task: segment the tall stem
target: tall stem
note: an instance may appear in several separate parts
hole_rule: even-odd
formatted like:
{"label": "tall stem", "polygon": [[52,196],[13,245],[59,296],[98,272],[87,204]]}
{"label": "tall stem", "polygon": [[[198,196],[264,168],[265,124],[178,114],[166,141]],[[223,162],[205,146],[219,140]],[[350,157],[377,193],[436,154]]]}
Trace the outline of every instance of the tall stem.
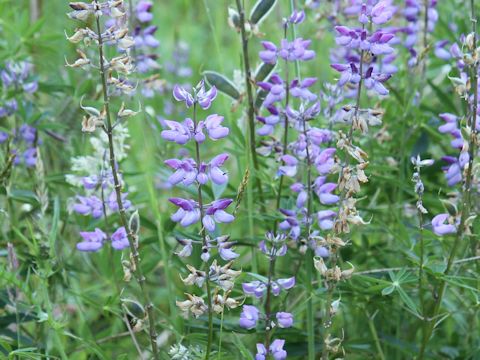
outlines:
{"label": "tall stem", "polygon": [[315,360],[315,339],[314,322],[313,293],[313,253],[309,246],[312,205],[312,190],[311,167],[310,146],[307,129],[306,120],[303,118],[303,133],[306,142],[307,178],[307,203],[306,226],[306,241],[308,246],[306,263],[306,284],[309,295],[307,303],[307,317],[308,349],[308,360]]}
{"label": "tall stem", "polygon": [[[476,138],[477,134],[476,129],[476,119],[478,107],[478,62],[475,62],[472,66],[471,76],[472,78],[473,102],[470,117],[467,122],[467,125],[471,130],[469,142],[469,159],[468,166],[465,177],[465,184],[463,190],[461,207],[462,205],[461,215],[454,242],[449,255],[446,267],[437,292],[438,296],[431,315],[429,319],[421,345],[418,360],[423,360],[425,356],[425,352],[429,341],[435,326],[435,321],[439,313],[446,288],[447,283],[445,279],[450,272],[460,245],[463,241],[466,228],[466,221],[470,215],[471,205],[471,197],[473,174],[473,165],[476,152]],[[477,41],[476,28],[477,20],[475,14],[475,1],[470,0],[471,10],[472,31],[474,35],[472,48],[475,50],[477,46]]]}
{"label": "tall stem", "polygon": [[[325,320],[323,324],[324,333],[323,338],[322,360],[328,360],[329,356],[329,347],[327,343],[331,333],[330,329],[332,324],[332,319],[333,315],[331,309],[333,297],[333,293],[336,287],[336,283],[333,281],[326,281],[327,289],[327,298],[325,310]],[[360,51],[360,60],[359,69],[360,79],[357,92],[354,114],[347,138],[347,142],[351,145],[352,141],[354,128],[354,124],[358,121],[360,107],[361,93],[363,86],[363,84],[364,50]],[[342,180],[344,169],[350,165],[351,157],[347,151],[344,167],[343,165],[339,179]],[[332,259],[331,268],[335,268],[338,261],[338,257],[337,250],[332,251]],[[346,196],[346,190],[343,190],[340,195],[339,206],[339,214]],[[365,30],[365,24],[364,23],[361,30]]]}
{"label": "tall stem", "polygon": [[156,340],[157,336],[155,328],[155,320],[153,306],[146,288],[145,283],[146,279],[140,266],[140,261],[138,249],[136,245],[138,241],[137,234],[130,229],[125,209],[123,205],[121,194],[122,194],[122,186],[120,182],[117,170],[115,156],[113,141],[113,129],[109,104],[110,101],[108,93],[108,88],[104,62],[103,43],[100,20],[97,15],[96,20],[98,39],[100,74],[102,84],[103,98],[106,115],[106,126],[105,130],[108,138],[109,148],[110,165],[114,182],[114,186],[119,212],[121,222],[126,231],[131,253],[132,265],[134,275],[140,287],[142,293],[149,324],[149,333],[153,356],[155,360],[159,360],[158,348]]}
{"label": "tall stem", "polygon": [[240,0],[236,0],[236,3],[240,19],[240,26],[242,42],[242,48],[244,69],[246,92],[247,90],[248,109],[247,114],[248,118],[249,146],[254,169],[255,169],[255,181],[259,196],[260,203],[263,210],[265,209],[263,198],[263,192],[260,180],[258,176],[259,166],[256,150],[255,131],[255,109],[252,85],[252,79],[249,55],[248,38],[245,27],[245,12]]}
{"label": "tall stem", "polygon": [[[207,304],[208,308],[208,339],[206,352],[205,359],[209,359],[213,338],[213,323],[212,302],[210,284],[209,274],[209,270],[207,267],[206,276]],[[202,184],[198,183],[197,191],[197,195],[200,211],[200,217],[202,220],[204,216],[203,201]],[[201,164],[201,159],[200,148],[199,143],[195,141],[195,149],[197,168],[200,168]],[[208,247],[206,231],[201,223],[201,228],[202,244],[204,249]],[[197,127],[197,106],[196,101],[193,106],[193,117],[195,132]]]}

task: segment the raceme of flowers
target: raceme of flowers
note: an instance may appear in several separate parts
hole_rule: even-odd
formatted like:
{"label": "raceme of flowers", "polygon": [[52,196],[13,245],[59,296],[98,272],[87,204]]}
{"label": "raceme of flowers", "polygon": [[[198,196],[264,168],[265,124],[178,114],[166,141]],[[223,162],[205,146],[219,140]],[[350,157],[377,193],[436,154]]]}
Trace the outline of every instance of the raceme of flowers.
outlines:
{"label": "raceme of flowers", "polygon": [[[33,66],[29,62],[23,61],[17,62],[6,62],[4,67],[0,73],[3,97],[0,101],[0,119],[7,119],[11,117],[19,116],[19,106],[25,108],[27,103],[31,103],[32,95],[36,93],[38,89],[38,83],[33,74]],[[0,129],[0,145],[11,139],[10,150],[15,157],[13,163],[15,165],[24,165],[28,168],[35,167],[37,160],[37,146],[41,144],[35,124],[22,123],[18,128],[13,128],[11,135]],[[24,121],[22,115],[22,122]]]}
{"label": "raceme of flowers", "polygon": [[[104,30],[94,31],[87,27],[78,29],[73,35],[66,38],[71,42],[78,45],[82,40],[86,47],[85,52],[81,49],[77,49],[80,58],[71,64],[67,62],[67,67],[81,68],[87,71],[93,68],[98,69],[98,62],[88,57],[89,45],[94,44],[99,47],[106,45],[113,45],[122,52],[109,60],[105,59],[106,76],[108,80],[107,97],[123,93],[130,94],[135,88],[125,79],[133,70],[132,60],[130,56],[130,50],[134,45],[134,39],[128,35],[127,20],[127,14],[123,1],[99,3],[95,1],[89,4],[85,3],[71,3],[72,12],[68,14],[70,18],[81,21],[86,21],[90,16],[94,16],[99,22],[103,19]],[[96,220],[120,211],[117,198],[113,174],[109,166],[110,159],[108,154],[109,140],[106,132],[102,133],[89,139],[95,152],[91,155],[72,158],[72,174],[67,175],[67,181],[81,190],[70,205],[71,211],[84,216],[91,216]],[[109,237],[112,247],[117,250],[123,250],[129,246],[126,229],[122,226],[118,228],[109,236],[98,227],[93,231],[83,231],[79,233],[83,240],[77,244],[77,249],[81,251],[99,251]],[[125,142],[129,135],[127,130],[121,122],[127,118],[136,115],[134,111],[127,109],[123,103],[116,115],[118,122],[113,130],[112,140],[117,162],[125,158],[128,147]],[[105,107],[100,110],[92,106],[84,106],[81,102],[80,107],[86,112],[82,122],[82,132],[93,133],[99,128],[105,130],[107,116]],[[131,209],[131,203],[127,198],[128,193],[121,193],[121,200],[124,211]],[[118,181],[122,182],[120,173]]]}

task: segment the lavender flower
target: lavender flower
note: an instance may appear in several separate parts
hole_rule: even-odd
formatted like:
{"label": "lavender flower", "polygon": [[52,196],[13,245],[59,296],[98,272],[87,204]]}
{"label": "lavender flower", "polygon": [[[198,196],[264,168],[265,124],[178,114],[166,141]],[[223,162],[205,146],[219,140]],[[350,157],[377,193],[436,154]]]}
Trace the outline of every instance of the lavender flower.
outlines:
{"label": "lavender flower", "polygon": [[286,340],[275,339],[272,343],[269,348],[268,352],[263,344],[257,344],[257,353],[255,359],[256,360],[264,360],[268,357],[267,356],[269,352],[272,356],[274,360],[282,360],[286,359],[287,355],[286,351],[282,349]]}
{"label": "lavender flower", "polygon": [[456,231],[456,226],[450,223],[445,222],[451,218],[449,214],[437,214],[432,220],[432,225],[433,231],[436,235],[441,236],[455,233]]}
{"label": "lavender flower", "polygon": [[104,240],[107,238],[106,234],[100,229],[96,228],[94,232],[79,232],[84,241],[77,243],[76,248],[81,251],[93,252],[97,251],[102,248]]}
{"label": "lavender flower", "polygon": [[284,328],[288,328],[292,326],[293,324],[293,316],[291,313],[283,312],[277,312],[276,315],[277,322],[279,327]]}
{"label": "lavender flower", "polygon": [[239,323],[240,327],[247,329],[251,329],[255,328],[259,319],[259,310],[254,306],[248,305],[244,305],[240,317]]}

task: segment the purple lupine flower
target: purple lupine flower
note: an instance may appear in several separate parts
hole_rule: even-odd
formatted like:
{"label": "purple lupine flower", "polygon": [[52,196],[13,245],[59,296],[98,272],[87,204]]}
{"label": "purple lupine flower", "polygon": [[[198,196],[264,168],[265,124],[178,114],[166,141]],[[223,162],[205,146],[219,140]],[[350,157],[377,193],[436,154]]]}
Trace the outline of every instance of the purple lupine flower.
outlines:
{"label": "purple lupine flower", "polygon": [[457,158],[450,156],[445,156],[441,158],[449,165],[446,167],[444,167],[446,180],[447,180],[447,185],[449,186],[453,186],[462,181],[462,169],[459,162]]}
{"label": "purple lupine flower", "polygon": [[211,232],[215,231],[216,226],[215,223],[231,223],[235,219],[234,216],[226,212],[225,209],[234,201],[231,199],[220,199],[213,201],[206,211],[205,215],[202,220],[202,222],[206,229]]}
{"label": "purple lupine flower", "polygon": [[258,135],[263,136],[271,135],[274,131],[276,125],[280,122],[281,118],[280,119],[280,114],[277,108],[273,106],[268,106],[267,109],[269,111],[270,115],[265,117],[261,116],[257,116],[257,120],[259,120],[263,125],[262,127],[257,130]]}
{"label": "purple lupine flower", "polygon": [[34,142],[37,136],[37,131],[34,127],[24,124],[19,128],[20,135],[24,141],[30,144]]}
{"label": "purple lupine flower", "polygon": [[200,210],[198,207],[198,203],[192,200],[185,199],[179,198],[170,198],[169,201],[175,205],[180,208],[171,216],[171,220],[175,222],[179,222],[183,227],[187,227],[194,224],[200,220]]}
{"label": "purple lupine flower", "polygon": [[274,247],[276,246],[272,246],[271,249],[268,249],[265,241],[263,239],[259,244],[259,249],[266,255],[273,257],[285,256],[287,252],[287,246],[286,244],[282,244],[279,249]]}
{"label": "purple lupine flower", "polygon": [[323,150],[322,150],[314,160],[314,164],[317,170],[320,175],[326,175],[330,173],[335,164],[335,162],[333,156],[337,149],[333,148],[327,148]]}
{"label": "purple lupine flower", "polygon": [[294,10],[290,17],[289,17],[288,21],[293,24],[300,24],[304,21],[306,16],[304,11],[303,10],[301,11]]}
{"label": "purple lupine flower", "polygon": [[103,246],[103,242],[107,237],[105,233],[101,229],[96,228],[94,232],[80,232],[81,237],[84,238],[82,242],[77,243],[76,248],[81,251],[92,252],[98,251]]}
{"label": "purple lupine flower", "polygon": [[444,214],[440,214],[435,216],[432,220],[432,225],[433,231],[436,235],[441,236],[456,233],[456,226],[445,222],[450,218],[450,215],[445,213]]}
{"label": "purple lupine flower", "polygon": [[[111,211],[114,212],[118,211],[119,209],[117,198],[115,190],[113,190],[108,197],[106,202]],[[123,206],[125,210],[129,209],[131,207],[131,203],[130,201],[126,199],[128,195],[128,193],[122,193],[121,195],[121,199]]]}
{"label": "purple lupine flower", "polygon": [[370,90],[372,89],[374,90],[380,95],[384,96],[389,94],[389,93],[388,89],[382,84],[385,82],[390,78],[390,75],[384,74],[373,73],[373,67],[370,67],[367,71],[365,75],[365,87]]}
{"label": "purple lupine flower", "polygon": [[435,56],[440,59],[443,60],[447,61],[451,59],[452,55],[450,51],[446,49],[447,45],[449,44],[449,40],[442,40],[435,43],[434,52]]}
{"label": "purple lupine flower", "polygon": [[300,83],[298,80],[294,80],[290,86],[290,94],[294,97],[303,99],[303,100],[311,102],[317,100],[317,95],[311,92],[308,88],[315,84],[318,79],[314,77],[309,78],[305,78]]}
{"label": "purple lupine flower", "polygon": [[293,177],[297,174],[297,169],[298,161],[294,156],[286,154],[281,157],[281,161],[285,164],[279,167],[279,175],[281,175],[289,177]]}
{"label": "purple lupine flower", "polygon": [[263,62],[271,64],[275,64],[277,60],[277,48],[275,44],[269,41],[263,41],[262,44],[264,50],[259,53],[260,58]]}
{"label": "purple lupine flower", "polygon": [[353,63],[348,64],[350,65],[340,64],[332,64],[331,66],[334,70],[338,71],[341,75],[338,81],[338,86],[343,86],[348,83],[354,84],[358,84],[359,83],[361,78],[357,66]]}
{"label": "purple lupine flower", "polygon": [[307,61],[313,59],[316,55],[314,51],[308,49],[311,43],[311,40],[303,40],[302,38],[298,38],[290,42],[286,39],[282,39],[281,44],[281,48],[278,52],[278,56],[287,61],[292,61],[290,62],[299,61]]}
{"label": "purple lupine flower", "polygon": [[296,203],[297,208],[303,208],[305,205],[308,199],[308,195],[304,185],[301,183],[299,183],[298,182],[291,185],[290,188],[292,191],[298,194],[297,196]]}
{"label": "purple lupine flower", "polygon": [[276,281],[272,282],[271,288],[274,296],[278,296],[280,294],[280,290],[288,290],[294,287],[295,285],[295,277],[290,277],[292,278],[287,278],[277,279]]}
{"label": "purple lupine flower", "polygon": [[153,17],[153,15],[151,11],[153,4],[151,1],[141,0],[137,3],[136,9],[136,13],[137,19],[141,22],[148,22],[152,21]]}
{"label": "purple lupine flower", "polygon": [[255,306],[247,305],[243,305],[243,309],[241,313],[239,323],[240,327],[247,329],[251,329],[255,328],[259,319],[259,311]]}
{"label": "purple lupine flower", "polygon": [[228,182],[228,175],[222,170],[220,168],[228,158],[228,154],[223,153],[223,154],[218,155],[211,160],[209,164],[209,176],[213,183],[217,184],[218,185],[222,185]]}
{"label": "purple lupine flower", "polygon": [[177,101],[181,102],[185,102],[186,107],[188,108],[194,105],[194,97],[186,90],[182,87],[178,85],[175,85],[173,89],[173,96]]}
{"label": "purple lupine flower", "polygon": [[32,167],[36,166],[37,158],[37,149],[35,148],[28,148],[23,154],[24,162],[27,167]]}
{"label": "purple lupine flower", "polygon": [[161,131],[162,138],[168,141],[174,142],[180,145],[184,145],[191,139],[192,135],[190,129],[192,124],[193,126],[193,121],[190,119],[186,119],[184,123],[180,123],[173,121],[168,120],[164,120],[164,124],[170,129]]}
{"label": "purple lupine flower", "polygon": [[186,186],[192,185],[197,177],[196,163],[192,158],[188,158],[184,160],[174,159],[169,159],[164,162],[166,165],[175,170],[175,172],[168,178],[168,182],[174,185],[182,183]]}
{"label": "purple lupine flower", "polygon": [[391,19],[395,12],[395,8],[391,5],[392,1],[384,0],[383,0],[379,2],[371,9],[370,15],[373,23],[379,25],[379,24],[383,24],[387,22]]}
{"label": "purple lupine flower", "polygon": [[317,213],[317,217],[320,229],[325,230],[329,230],[333,228],[334,223],[334,219],[337,215],[338,214],[334,211],[330,210],[322,210]]}
{"label": "purple lupine flower", "polygon": [[234,245],[234,242],[228,242],[224,241],[226,242],[218,242],[218,252],[220,256],[223,260],[228,261],[238,258],[240,255],[232,250],[232,246]]}
{"label": "purple lupine flower", "polygon": [[177,240],[182,246],[183,244],[183,248],[178,252],[176,254],[181,257],[188,257],[192,254],[193,250],[192,240],[188,239],[180,239],[182,240]]}
{"label": "purple lupine flower", "polygon": [[275,339],[270,346],[269,350],[272,355],[274,360],[283,360],[287,358],[287,352],[283,349],[284,343],[285,345],[285,340],[277,339]]}
{"label": "purple lupine flower", "polygon": [[266,360],[266,356],[268,355],[267,350],[264,345],[265,344],[260,343],[257,343],[256,346],[257,352],[255,356],[255,360]]}
{"label": "purple lupine flower", "polygon": [[118,229],[112,234],[111,239],[112,243],[112,247],[117,250],[122,250],[129,247],[129,243],[126,231],[124,227],[121,227]]}
{"label": "purple lupine flower", "polygon": [[296,217],[296,213],[294,211],[286,209],[280,209],[281,213],[286,216],[284,220],[278,224],[279,227],[282,231],[287,232],[288,230],[288,236],[294,240],[298,239],[301,233],[301,229],[300,224]]}
{"label": "purple lupine flower", "polygon": [[275,73],[270,77],[269,82],[258,82],[257,85],[262,89],[268,92],[262,105],[267,108],[272,106],[274,103],[282,101],[286,96],[285,84],[283,80],[279,75]]}
{"label": "purple lupine flower", "polygon": [[0,132],[0,144],[4,143],[9,137],[8,133],[1,131]]}
{"label": "purple lupine flower", "polygon": [[206,130],[209,136],[212,140],[218,140],[228,136],[229,132],[228,128],[221,125],[224,119],[224,117],[216,114],[211,114],[213,115],[210,115],[205,119],[204,124]]}
{"label": "purple lupine flower", "polygon": [[257,298],[262,298],[266,292],[267,288],[266,284],[258,280],[256,281],[246,283],[242,283],[242,288],[245,294],[248,295],[252,295],[256,297]]}
{"label": "purple lupine flower", "polygon": [[277,312],[276,315],[277,322],[280,328],[288,328],[292,326],[293,324],[293,316],[291,313],[285,312]]}
{"label": "purple lupine flower", "polygon": [[77,196],[76,199],[78,202],[73,205],[73,210],[79,214],[84,215],[92,215],[93,219],[97,219],[103,216],[103,205],[101,200],[93,195],[88,197],[82,196]]}
{"label": "purple lupine flower", "polygon": [[211,104],[216,97],[217,95],[217,90],[215,86],[213,86],[207,91],[205,90],[204,81],[202,80],[200,84],[200,87],[196,94],[196,97],[199,104],[202,108],[202,109],[207,110],[211,105]]}
{"label": "purple lupine flower", "polygon": [[339,200],[339,196],[338,196],[331,193],[336,189],[337,185],[336,183],[324,183],[325,181],[325,177],[319,177],[315,183],[315,191],[319,198],[321,203],[325,205],[331,205],[337,203]]}

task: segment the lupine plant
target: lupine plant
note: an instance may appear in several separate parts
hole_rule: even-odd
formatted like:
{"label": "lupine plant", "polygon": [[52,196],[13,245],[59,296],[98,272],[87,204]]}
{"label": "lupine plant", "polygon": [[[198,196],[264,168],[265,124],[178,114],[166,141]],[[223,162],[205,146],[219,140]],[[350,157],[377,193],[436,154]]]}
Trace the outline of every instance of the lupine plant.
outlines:
{"label": "lupine plant", "polygon": [[68,2],[22,0],[0,3],[0,359],[173,359],[177,360],[392,359],[476,359],[480,350],[480,225],[477,217],[480,210],[480,147],[478,1],[394,0],[203,0],[199,1],[89,0]]}

